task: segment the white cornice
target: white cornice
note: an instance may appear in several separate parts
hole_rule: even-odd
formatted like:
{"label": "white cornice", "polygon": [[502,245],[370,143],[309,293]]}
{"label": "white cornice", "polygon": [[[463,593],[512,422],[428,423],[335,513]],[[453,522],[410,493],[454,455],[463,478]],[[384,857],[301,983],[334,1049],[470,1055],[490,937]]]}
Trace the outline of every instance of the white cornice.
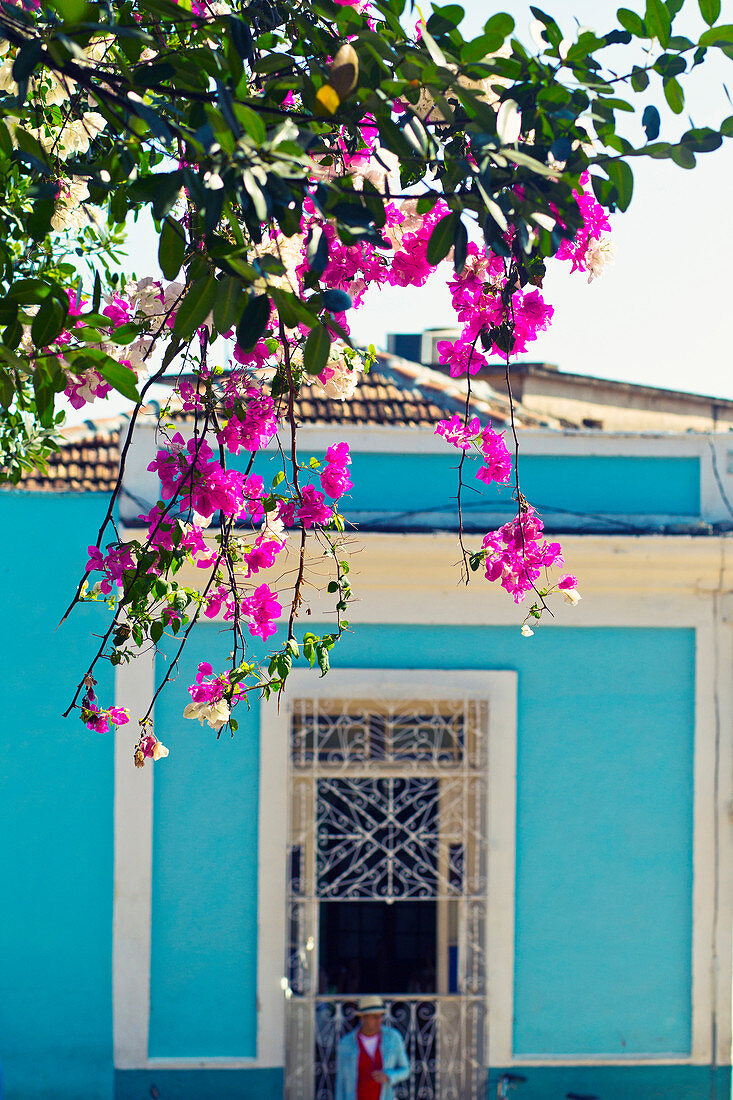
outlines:
{"label": "white cornice", "polygon": [[[733,591],[733,540],[723,537],[654,536],[614,537],[569,535],[562,538],[566,573],[576,574],[583,599],[574,609],[557,598],[552,601],[553,619],[546,620],[560,626],[637,625],[693,625],[708,613],[711,594]],[[390,622],[519,625],[524,613],[501,588],[484,580],[480,572],[472,575],[469,586],[460,582],[460,551],[455,534],[364,534],[352,535],[347,553],[351,563],[350,579],[356,598],[347,615],[352,622]],[[303,609],[310,609],[310,621],[329,621],[333,618],[333,598],[324,593],[330,576],[328,561],[312,542],[313,556],[308,559]],[[257,575],[257,581],[277,587],[285,604],[292,575],[293,551],[284,551],[276,568]],[[202,587],[208,572],[185,566],[176,577],[182,583]],[[468,548],[479,548],[479,539],[468,537]],[[127,530],[128,539],[144,534],[140,531]]]}

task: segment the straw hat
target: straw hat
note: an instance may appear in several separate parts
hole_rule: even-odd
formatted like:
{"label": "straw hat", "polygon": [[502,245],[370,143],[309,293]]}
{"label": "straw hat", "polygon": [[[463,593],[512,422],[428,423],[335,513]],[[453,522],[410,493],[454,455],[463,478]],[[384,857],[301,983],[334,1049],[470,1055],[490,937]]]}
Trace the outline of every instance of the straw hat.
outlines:
{"label": "straw hat", "polygon": [[386,1007],[381,997],[372,995],[359,998],[358,1006],[355,1014],[362,1015],[373,1013],[385,1013]]}

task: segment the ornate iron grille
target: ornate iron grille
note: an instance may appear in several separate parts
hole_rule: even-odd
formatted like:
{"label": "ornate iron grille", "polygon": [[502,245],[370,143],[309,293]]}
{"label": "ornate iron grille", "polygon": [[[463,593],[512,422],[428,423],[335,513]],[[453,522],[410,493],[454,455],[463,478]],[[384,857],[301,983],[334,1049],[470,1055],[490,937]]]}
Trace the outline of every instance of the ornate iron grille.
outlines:
{"label": "ornate iron grille", "polygon": [[288,898],[286,1088],[288,1100],[333,1100],[337,1043],[353,1024],[352,1011],[358,994],[374,992],[371,988],[337,989],[319,967],[319,917],[325,906],[373,903],[394,906],[427,903],[436,923],[434,989],[424,984],[387,996],[390,1022],[403,1034],[412,1066],[411,1078],[396,1092],[400,1100],[477,1100],[485,1091],[486,978],[485,973],[486,898],[486,819],[487,797],[485,705],[472,700],[431,702],[417,699],[398,702],[332,699],[294,701],[291,724],[291,807]]}
{"label": "ornate iron grille", "polygon": [[398,778],[339,778],[317,780],[316,828],[317,832],[316,889],[321,899],[433,898],[437,884],[439,784],[437,780],[420,777]]}

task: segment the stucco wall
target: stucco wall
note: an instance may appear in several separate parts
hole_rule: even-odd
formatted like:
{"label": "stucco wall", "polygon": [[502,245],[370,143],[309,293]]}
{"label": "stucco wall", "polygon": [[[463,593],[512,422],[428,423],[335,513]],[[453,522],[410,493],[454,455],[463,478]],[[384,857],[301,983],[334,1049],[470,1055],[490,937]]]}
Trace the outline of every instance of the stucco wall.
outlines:
{"label": "stucco wall", "polygon": [[[586,1056],[685,1056],[691,1050],[692,804],[695,632],[685,629],[543,629],[528,646],[513,628],[364,625],[344,641],[335,657],[341,667],[518,669],[519,675],[516,928],[515,951],[515,1053],[563,1062]],[[232,942],[252,918],[246,903],[233,918],[221,893],[222,875],[230,876],[236,896],[254,891],[257,878],[244,842],[256,826],[251,798],[257,780],[246,764],[256,758],[256,723],[245,715],[238,748],[179,718],[198,659],[225,660],[228,643],[218,626],[204,625],[158,720],[157,734],[172,747],[156,792],[156,812],[174,808],[169,795],[176,790],[183,828],[159,825],[163,844],[154,861],[154,897],[169,894],[154,907],[152,976],[154,1002],[166,989],[168,1024],[160,1007],[153,1011],[157,1049],[189,1058],[214,1052],[208,1035],[221,1029],[216,1053],[233,1057],[253,1054],[256,937],[250,933],[245,954]],[[222,943],[231,945],[238,986],[216,960]],[[205,1023],[181,1028],[174,1021],[196,1019],[202,1005],[213,1014]],[[180,900],[188,910],[182,932]]]}
{"label": "stucco wall", "polygon": [[[690,1040],[694,634],[692,629],[545,627],[529,643],[513,628],[364,624],[333,655],[341,667],[517,669],[519,673],[516,931],[515,935],[515,1051],[560,1063],[554,1068],[528,1066],[527,1099],[574,1086],[614,1097],[708,1096],[709,1070],[703,1066],[578,1069],[567,1065],[574,1057],[686,1055]],[[93,647],[94,608],[81,608],[58,633],[53,633],[84,560],[78,549],[91,540],[103,504],[99,498],[17,495],[0,496],[0,517],[16,536],[2,564],[6,608],[5,663],[6,736],[2,739],[0,821],[6,855],[0,941],[12,948],[0,952],[0,1049],[9,1100],[81,1096],[109,1100],[113,1091],[111,998],[113,742],[60,718],[77,674]],[[223,665],[230,645],[220,623],[199,629],[176,681],[157,708],[157,734],[171,747],[171,757],[155,766],[150,1055],[198,1059],[253,1056],[256,1029],[258,714],[240,709],[240,731],[233,743],[179,717],[199,659]],[[140,1096],[168,1081],[170,1095],[195,1095],[210,1086],[193,1071],[157,1069],[116,1074],[118,1096]],[[221,1070],[233,1095],[280,1096],[282,1080],[278,1070]],[[106,666],[100,674],[99,696],[111,699],[112,679]],[[34,532],[60,533],[50,555]],[[29,577],[43,578],[35,594],[25,586]],[[727,1077],[722,1073],[717,1097],[727,1096]]]}
{"label": "stucco wall", "polygon": [[[0,522],[7,538],[0,565],[4,609],[3,652],[3,735],[0,739],[0,831],[2,855],[2,902],[0,909],[0,1059],[3,1066],[7,1100],[32,1100],[37,1097],[107,1100],[112,1090],[111,977],[112,907],[113,738],[86,731],[77,718],[61,717],[96,646],[90,633],[100,621],[97,608],[78,607],[63,626],[56,629],[85,564],[84,548],[93,540],[107,500],[97,495],[4,494],[0,494]],[[113,685],[110,665],[97,673],[99,697],[112,702]]]}
{"label": "stucco wall", "polygon": [[[256,1052],[257,864],[259,730],[257,709],[240,708],[240,728],[235,739],[226,734],[217,742],[211,730],[181,718],[181,697],[196,675],[194,650],[183,660],[179,678],[170,692],[163,694],[155,716],[158,735],[170,743],[172,753],[164,765],[155,769],[153,824],[153,875],[149,1053],[151,1057],[225,1056],[254,1057]],[[213,649],[221,651],[221,640],[216,638]]]}

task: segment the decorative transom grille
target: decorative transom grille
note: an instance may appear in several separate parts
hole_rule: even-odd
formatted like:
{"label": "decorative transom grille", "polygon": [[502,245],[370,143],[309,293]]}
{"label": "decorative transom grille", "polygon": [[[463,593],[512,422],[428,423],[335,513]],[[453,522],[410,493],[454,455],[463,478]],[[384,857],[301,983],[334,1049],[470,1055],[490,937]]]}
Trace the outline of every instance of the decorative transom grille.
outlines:
{"label": "decorative transom grille", "polygon": [[373,766],[382,763],[456,765],[466,760],[471,764],[476,744],[467,742],[467,726],[477,724],[477,705],[471,702],[448,701],[435,704],[417,700],[408,700],[385,707],[372,700],[295,700],[291,725],[291,759],[295,768],[309,768],[315,763],[328,765],[365,763]]}
{"label": "decorative transom grille", "polygon": [[[357,988],[343,987],[330,958],[330,944],[339,942],[343,959],[348,926],[342,905],[363,906],[414,906],[434,921],[435,965],[430,982],[396,989],[386,997],[391,1021],[404,1035],[412,1067],[411,1078],[397,1090],[398,1100],[477,1100],[485,1086],[484,1036],[486,1013],[486,904],[487,716],[485,704],[474,700],[427,701],[415,698],[389,702],[371,699],[296,700],[292,706],[290,753],[291,806],[288,895],[286,1096],[291,1100],[332,1100],[337,1042],[353,1024],[353,1003],[374,975],[361,973]],[[321,920],[342,933],[320,945]]]}

